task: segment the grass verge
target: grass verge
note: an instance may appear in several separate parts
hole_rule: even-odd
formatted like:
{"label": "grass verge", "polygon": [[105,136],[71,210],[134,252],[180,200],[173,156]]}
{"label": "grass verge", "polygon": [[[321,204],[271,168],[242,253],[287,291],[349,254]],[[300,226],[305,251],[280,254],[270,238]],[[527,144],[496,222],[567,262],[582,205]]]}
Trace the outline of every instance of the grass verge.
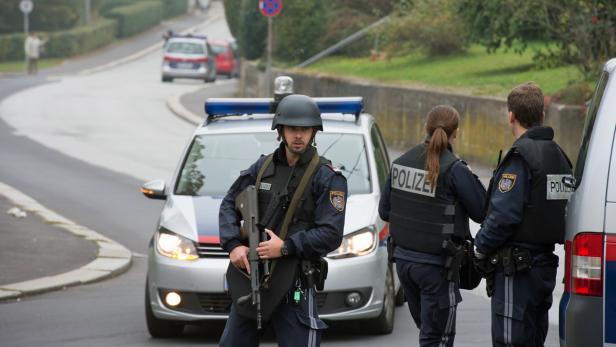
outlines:
{"label": "grass verge", "polygon": [[[26,65],[25,61],[11,61],[9,62],[0,62],[0,73],[17,73],[24,72],[25,74],[26,69]],[[41,59],[38,63],[38,68],[39,70],[55,66],[60,64],[65,59]]]}
{"label": "grass verge", "polygon": [[458,91],[478,95],[506,96],[512,87],[523,82],[532,81],[538,84],[547,95],[551,95],[573,83],[581,81],[582,76],[575,66],[565,66],[549,69],[538,69],[533,66],[532,57],[533,53],[530,49],[520,55],[512,51],[500,50],[489,55],[483,46],[473,45],[465,53],[446,57],[428,57],[419,53],[375,61],[371,61],[369,57],[357,58],[333,57],[325,59],[304,70],[342,76],[350,76],[396,84],[411,85]]}

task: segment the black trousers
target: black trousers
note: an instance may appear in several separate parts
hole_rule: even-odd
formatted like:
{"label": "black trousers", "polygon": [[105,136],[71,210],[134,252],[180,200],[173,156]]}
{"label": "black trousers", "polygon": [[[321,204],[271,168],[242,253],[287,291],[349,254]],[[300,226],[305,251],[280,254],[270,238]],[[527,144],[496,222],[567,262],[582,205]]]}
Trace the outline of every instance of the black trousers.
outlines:
{"label": "black trousers", "polygon": [[543,346],[548,332],[548,312],[552,304],[552,293],[555,287],[556,273],[556,266],[536,266],[524,272],[518,272],[511,276],[505,276],[502,270],[495,271],[495,291],[491,301],[492,338],[493,346],[514,346],[537,347]]}
{"label": "black trousers", "polygon": [[[327,325],[318,318],[314,289],[308,289],[298,304],[291,300],[284,299],[274,312],[268,324],[272,324],[275,332],[277,341],[279,346],[290,347],[300,346],[315,347],[320,346],[321,336],[322,330],[326,329]],[[257,328],[256,320],[249,319],[239,315],[235,309],[235,304],[232,304],[230,314],[220,341],[220,347],[243,347],[258,346],[260,337]]]}
{"label": "black trousers", "polygon": [[442,266],[414,262],[396,259],[397,272],[407,300],[410,312],[417,326],[420,330],[420,346],[424,347],[431,346],[453,346],[455,335],[455,325],[457,304],[462,300],[458,284],[451,281],[447,281],[444,275]]}

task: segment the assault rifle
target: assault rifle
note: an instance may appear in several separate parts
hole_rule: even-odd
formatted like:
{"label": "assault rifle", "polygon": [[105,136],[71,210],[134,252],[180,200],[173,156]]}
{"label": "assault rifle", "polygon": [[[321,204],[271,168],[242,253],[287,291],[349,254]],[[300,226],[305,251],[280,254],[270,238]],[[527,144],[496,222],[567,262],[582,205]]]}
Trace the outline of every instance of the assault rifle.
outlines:
{"label": "assault rifle", "polygon": [[249,294],[241,297],[237,300],[238,305],[244,305],[249,304],[256,306],[257,316],[257,326],[260,331],[262,327],[261,292],[261,265],[263,265],[263,272],[265,276],[269,276],[268,262],[262,262],[257,253],[256,249],[261,241],[267,239],[266,233],[258,227],[259,221],[257,191],[254,185],[249,186],[236,197],[235,204],[236,209],[240,212],[244,221],[242,229],[242,238],[248,238],[249,244],[249,251],[248,258],[251,270],[250,274],[251,290]]}

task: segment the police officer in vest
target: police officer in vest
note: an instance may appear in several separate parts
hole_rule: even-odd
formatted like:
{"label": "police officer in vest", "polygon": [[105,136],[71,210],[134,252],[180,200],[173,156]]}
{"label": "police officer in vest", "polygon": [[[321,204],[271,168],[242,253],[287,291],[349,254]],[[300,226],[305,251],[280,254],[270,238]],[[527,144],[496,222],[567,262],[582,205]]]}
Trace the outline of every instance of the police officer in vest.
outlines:
{"label": "police officer in vest", "polygon": [[[312,264],[340,246],[343,234],[347,189],[346,178],[332,167],[328,160],[319,156],[313,144],[316,132],[323,129],[320,111],[316,103],[308,96],[292,94],[283,98],[277,107],[271,130],[277,130],[282,143],[272,154],[260,158],[249,168],[241,172],[239,177],[233,184],[221,204],[219,217],[221,245],[230,255],[231,264],[227,273],[231,295],[236,291],[248,291],[250,266],[247,256],[249,251],[246,242],[240,235],[240,215],[235,208],[236,197],[249,185],[255,185],[258,193],[259,218],[264,224],[269,240],[260,243],[257,251],[260,259],[270,261],[271,277],[267,284],[262,284],[261,298],[264,324],[273,326],[279,346],[320,346],[321,331],[328,326],[318,318],[314,287],[305,276],[307,263]],[[220,346],[258,346],[260,337],[253,311],[233,301],[227,323],[220,341]],[[303,190],[296,209],[292,212],[289,202],[299,190]],[[290,224],[287,231],[280,230],[287,213],[292,215]],[[244,276],[229,276],[230,273],[244,273]],[[305,175],[307,185],[301,182]]]}
{"label": "police officer in vest", "polygon": [[552,294],[555,284],[558,257],[553,253],[555,244],[564,242],[564,222],[565,206],[571,190],[564,185],[564,178],[571,176],[571,164],[563,151],[553,140],[554,134],[553,129],[542,125],[544,117],[544,97],[539,87],[531,83],[515,86],[508,96],[508,123],[516,140],[497,168],[488,189],[489,204],[486,219],[476,237],[475,250],[479,269],[485,273],[488,284],[488,295],[492,295],[491,306],[492,336],[493,346],[543,346],[548,331],[548,311],[552,304]]}
{"label": "police officer in vest", "polygon": [[460,268],[450,262],[452,254],[447,249],[460,249],[464,240],[470,239],[468,217],[478,222],[484,219],[485,188],[467,165],[453,154],[452,144],[458,135],[459,113],[451,106],[436,106],[428,113],[426,125],[427,138],[424,142],[416,146],[394,161],[390,176],[385,184],[379,205],[379,213],[382,219],[390,222],[390,232],[396,247],[393,253],[397,270],[411,314],[420,332],[420,346],[452,346],[455,335],[455,321],[457,304],[461,301],[457,272]]}

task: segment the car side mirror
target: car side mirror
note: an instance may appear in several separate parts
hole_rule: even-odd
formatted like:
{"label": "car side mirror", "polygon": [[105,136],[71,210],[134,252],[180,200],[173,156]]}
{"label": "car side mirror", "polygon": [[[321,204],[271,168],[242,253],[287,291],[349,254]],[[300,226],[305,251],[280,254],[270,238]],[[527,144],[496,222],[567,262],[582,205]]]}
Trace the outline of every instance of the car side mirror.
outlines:
{"label": "car side mirror", "polygon": [[141,192],[147,197],[151,199],[166,200],[166,196],[165,192],[166,184],[164,180],[158,179],[159,180],[154,180],[144,183],[141,187]]}
{"label": "car side mirror", "polygon": [[562,180],[563,184],[568,188],[575,190],[577,187],[577,183],[576,179],[572,176],[566,176],[562,178]]}

